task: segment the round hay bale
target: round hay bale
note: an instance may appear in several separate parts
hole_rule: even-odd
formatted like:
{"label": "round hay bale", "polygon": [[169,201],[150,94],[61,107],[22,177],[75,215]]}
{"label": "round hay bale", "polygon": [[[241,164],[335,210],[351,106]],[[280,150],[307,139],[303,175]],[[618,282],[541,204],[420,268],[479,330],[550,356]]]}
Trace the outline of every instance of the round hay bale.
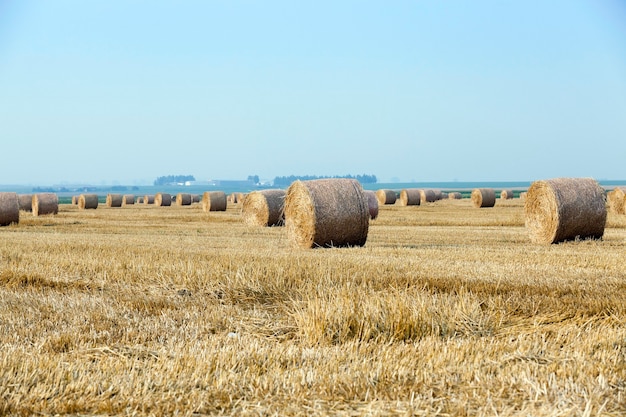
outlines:
{"label": "round hay bale", "polygon": [[426,202],[433,202],[437,201],[437,197],[435,192],[434,190],[424,189],[420,189],[420,204],[422,204]]}
{"label": "round hay bale", "polygon": [[362,246],[366,243],[368,231],[370,214],[367,200],[360,183],[353,179],[322,179],[305,181],[295,180],[287,190],[285,200],[285,220],[288,238],[298,246],[307,248],[324,247]]}
{"label": "round hay bale", "polygon": [[143,199],[143,204],[145,205],[154,204],[155,200],[155,196],[153,195],[145,195]]}
{"label": "round hay bale", "polygon": [[154,198],[154,205],[160,207],[171,206],[172,201],[171,194],[167,193],[157,193]]}
{"label": "round hay bale", "polygon": [[58,213],[58,196],[54,193],[37,193],[32,196],[32,211],[34,216],[53,214],[53,215]]}
{"label": "round hay bale", "polygon": [[144,204],[144,197],[140,196],[138,197],[137,198],[136,203],[139,204]]}
{"label": "round hay bale", "polygon": [[98,196],[95,194],[81,194],[79,197],[78,201],[78,205],[79,209],[97,209],[98,205]]}
{"label": "round hay bale", "polygon": [[32,212],[32,194],[19,194],[18,196],[17,194],[18,200],[19,210],[25,211],[28,212]]}
{"label": "round hay bale", "polygon": [[122,206],[130,205],[134,205],[135,203],[135,196],[131,194],[125,194],[127,195],[123,195],[122,202]]}
{"label": "round hay bale", "polygon": [[448,199],[462,199],[462,194],[459,192],[452,192],[448,193]]}
{"label": "round hay bale", "polygon": [[78,205],[79,196],[75,195],[73,196],[72,197],[72,205]]}
{"label": "round hay bale", "polygon": [[525,201],[527,195],[527,191],[522,191],[524,192],[520,192],[519,196],[520,200]]}
{"label": "round hay bale", "polygon": [[489,188],[477,188],[472,191],[471,196],[471,200],[474,207],[479,208],[485,208],[494,207],[496,202],[495,191]]}
{"label": "round hay bale", "polygon": [[201,196],[197,194],[193,194],[192,197],[192,203],[199,203],[201,200]]}
{"label": "round hay bale", "polygon": [[514,195],[513,190],[502,190],[500,194],[500,199],[506,200],[507,199],[513,199],[514,197]]}
{"label": "round hay bale", "polygon": [[203,194],[202,205],[204,212],[217,211],[226,211],[227,206],[226,195],[223,191],[208,191]]}
{"label": "round hay bale", "polygon": [[557,178],[533,182],[528,190],[525,203],[525,225],[533,242],[538,243],[550,244],[578,238],[583,239],[591,238],[598,239],[603,236],[607,215],[606,204],[604,198],[604,191],[593,178]]}
{"label": "round hay bale", "polygon": [[13,192],[0,192],[0,226],[7,226],[13,223],[19,223],[19,201],[17,193]]}
{"label": "round hay bale", "polygon": [[433,192],[435,196],[435,201],[438,201],[443,199],[444,197],[443,192],[440,190],[433,190]]}
{"label": "round hay bale", "polygon": [[109,207],[121,207],[123,203],[123,196],[120,194],[114,194],[108,193],[106,199],[106,206]]}
{"label": "round hay bale", "polygon": [[191,194],[185,193],[178,193],[176,197],[176,204],[180,206],[184,206],[191,205],[192,202],[192,198]]}
{"label": "round hay bale", "polygon": [[241,214],[245,223],[252,226],[284,226],[284,202],[286,191],[281,189],[266,189],[268,190],[254,191],[250,192],[243,201]]}
{"label": "round hay bale", "polygon": [[421,194],[419,189],[402,189],[400,193],[400,199],[399,197],[400,205],[404,206],[420,205],[421,198]]}
{"label": "round hay bale", "polygon": [[369,215],[370,215],[370,219],[374,220],[377,218],[379,211],[378,200],[375,192],[371,190],[364,190],[363,192],[367,199]]}
{"label": "round hay bale", "polygon": [[607,193],[607,200],[609,207],[610,212],[616,214],[626,214],[626,187],[617,187],[611,191]]}
{"label": "round hay bale", "polygon": [[395,191],[388,189],[380,189],[376,191],[376,195],[378,202],[379,205],[391,205],[395,204],[397,197]]}

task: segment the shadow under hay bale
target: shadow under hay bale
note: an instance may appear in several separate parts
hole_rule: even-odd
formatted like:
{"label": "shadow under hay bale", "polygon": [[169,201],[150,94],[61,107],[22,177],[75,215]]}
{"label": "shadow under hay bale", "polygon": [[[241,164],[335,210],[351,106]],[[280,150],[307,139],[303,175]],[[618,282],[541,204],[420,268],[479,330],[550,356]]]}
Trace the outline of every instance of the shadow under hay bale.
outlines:
{"label": "shadow under hay bale", "polygon": [[109,207],[115,207],[113,208],[121,207],[123,203],[123,196],[120,194],[113,194],[109,193],[106,197],[106,206]]}
{"label": "shadow under hay bale", "polygon": [[34,216],[49,215],[51,214],[54,215],[58,213],[59,206],[58,201],[58,196],[54,193],[39,193],[32,196],[32,211]]}
{"label": "shadow under hay bale", "polygon": [[98,196],[95,194],[81,194],[78,199],[78,205],[79,209],[83,210],[86,209],[97,209],[98,205]]}
{"label": "shadow under hay bale", "polygon": [[531,240],[536,243],[548,244],[577,239],[599,239],[603,237],[607,214],[604,196],[604,191],[593,178],[557,178],[533,182],[527,192],[525,204],[525,224]]}
{"label": "shadow under hay bale", "polygon": [[20,210],[28,212],[32,212],[32,194],[20,194],[16,197],[18,197],[18,201],[19,209]]}
{"label": "shadow under hay bale", "polygon": [[208,191],[204,192],[202,200],[202,207],[204,212],[219,211],[226,211],[227,207],[227,197],[224,191]]}
{"label": "shadow under hay bale", "polygon": [[363,192],[367,200],[368,205],[368,209],[370,217],[371,220],[375,220],[378,216],[379,210],[378,200],[375,192],[371,190],[364,190]]}
{"label": "shadow under hay bale", "polygon": [[154,204],[155,206],[164,207],[171,206],[172,201],[171,194],[167,193],[157,193],[154,198]]}
{"label": "shadow under hay bale", "polygon": [[405,206],[420,205],[421,199],[421,193],[419,189],[401,189],[400,195],[399,202],[401,206]]}
{"label": "shadow under hay bale", "polygon": [[19,223],[19,210],[20,212],[18,197],[17,193],[13,192],[0,192],[0,226],[7,226],[13,223]]}
{"label": "shadow under hay bale", "polygon": [[474,207],[479,208],[487,208],[494,207],[496,202],[495,191],[489,188],[480,188],[478,189],[474,189],[471,194],[471,200]]}
{"label": "shadow under hay bale", "polygon": [[285,201],[285,220],[288,237],[295,245],[306,248],[356,246],[362,246],[366,243],[368,231],[370,214],[367,199],[359,182],[352,179],[319,179],[321,180],[297,181],[293,182],[287,190]]}
{"label": "shadow under hay bale", "polygon": [[286,191],[281,189],[266,189],[268,190],[253,191],[249,193],[243,201],[241,213],[244,223],[253,226],[264,226],[268,227],[275,226],[284,226],[284,202]]}

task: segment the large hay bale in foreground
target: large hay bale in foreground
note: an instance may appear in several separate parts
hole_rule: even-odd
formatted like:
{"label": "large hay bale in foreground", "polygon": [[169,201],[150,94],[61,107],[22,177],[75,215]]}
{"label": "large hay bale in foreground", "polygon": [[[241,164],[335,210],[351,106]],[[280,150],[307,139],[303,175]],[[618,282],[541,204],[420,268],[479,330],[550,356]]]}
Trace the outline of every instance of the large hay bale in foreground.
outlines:
{"label": "large hay bale in foreground", "polygon": [[221,191],[208,191],[204,192],[202,200],[202,207],[204,212],[217,211],[226,211],[227,207],[227,198],[225,192]]}
{"label": "large hay bale in foreground", "polygon": [[98,205],[98,196],[95,194],[81,194],[78,199],[78,205],[79,209],[83,210],[84,209],[97,209]]}
{"label": "large hay bale in foreground", "polygon": [[176,204],[180,206],[184,206],[191,205],[192,201],[192,198],[191,194],[187,193],[178,193],[176,197]]}
{"label": "large hay bale in foreground", "polygon": [[462,199],[462,194],[459,192],[452,192],[448,193],[448,199]]}
{"label": "large hay bale in foreground", "polygon": [[378,202],[379,205],[392,205],[396,203],[397,196],[395,191],[388,189],[380,189],[376,191],[376,195]]}
{"label": "large hay bale in foreground", "polygon": [[19,223],[19,210],[20,212],[18,197],[17,193],[13,192],[0,192],[0,226],[7,226],[13,223]]}
{"label": "large hay bale in foreground", "polygon": [[123,203],[123,196],[120,194],[113,194],[109,193],[106,197],[106,206],[109,207],[121,207]]}
{"label": "large hay bale in foreground", "polygon": [[477,188],[472,191],[471,196],[471,200],[474,207],[479,208],[487,208],[494,207],[496,202],[495,191],[489,188]]}
{"label": "large hay bale in foreground", "polygon": [[145,205],[154,204],[155,198],[155,196],[153,195],[145,195],[143,199],[143,204]]}
{"label": "large hay bale in foreground", "polygon": [[53,193],[37,193],[32,196],[32,211],[34,216],[46,215],[53,214],[53,215],[58,213],[59,204],[58,203],[58,198],[57,194]]}
{"label": "large hay bale in foreground", "polygon": [[367,200],[370,219],[374,220],[378,217],[379,209],[378,200],[375,192],[371,190],[364,190],[363,192]]}
{"label": "large hay bale in foreground", "polygon": [[508,199],[512,199],[514,198],[514,194],[513,190],[502,190],[500,194],[500,198],[504,200]]}
{"label": "large hay bale in foreground", "polygon": [[32,212],[32,194],[19,194],[18,196],[17,194],[18,200],[19,210],[25,211],[28,212]]}
{"label": "large hay bale in foreground", "polygon": [[268,190],[253,191],[249,193],[243,201],[241,214],[245,223],[252,226],[284,226],[284,202],[286,191],[281,189],[266,189]]}
{"label": "large hay bale in foreground", "polygon": [[421,199],[421,194],[419,189],[402,189],[400,193],[400,199],[399,197],[400,205],[405,206],[420,205]]}
{"label": "large hay bale in foreground", "polygon": [[607,200],[611,213],[618,214],[626,214],[626,187],[617,187],[611,191],[607,193]]}
{"label": "large hay bale in foreground", "polygon": [[135,196],[131,194],[125,194],[127,195],[123,195],[122,202],[122,206],[130,205],[134,205],[135,203]]}
{"label": "large hay bale in foreground", "polygon": [[593,238],[598,239],[603,236],[607,215],[606,206],[604,198],[604,191],[593,178],[557,178],[533,182],[527,192],[525,204],[525,223],[531,239],[535,243],[549,244],[578,238],[583,239]]}
{"label": "large hay bale in foreground", "polygon": [[171,206],[172,201],[171,194],[167,193],[157,193],[154,198],[154,205],[160,207]]}
{"label": "large hay bale in foreground", "polygon": [[319,179],[321,180],[296,181],[291,184],[287,190],[285,201],[285,219],[288,238],[298,246],[307,248],[324,247],[363,246],[366,242],[368,231],[370,214],[367,200],[360,183],[356,180],[350,179]]}

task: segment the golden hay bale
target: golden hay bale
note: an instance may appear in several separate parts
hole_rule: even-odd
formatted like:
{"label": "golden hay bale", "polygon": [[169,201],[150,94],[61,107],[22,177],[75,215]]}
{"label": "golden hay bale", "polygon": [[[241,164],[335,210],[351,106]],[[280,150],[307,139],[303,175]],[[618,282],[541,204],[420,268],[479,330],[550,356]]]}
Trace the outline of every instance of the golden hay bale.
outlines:
{"label": "golden hay bale", "polygon": [[374,220],[378,217],[379,209],[378,200],[375,192],[371,190],[364,190],[363,192],[367,199],[368,207],[370,218],[370,219]]}
{"label": "golden hay bale", "polygon": [[127,195],[123,195],[122,202],[122,206],[130,205],[134,205],[135,203],[135,196],[131,194],[125,194]]}
{"label": "golden hay bale", "polygon": [[79,196],[78,195],[74,195],[73,197],[72,195],[72,205],[78,205]]}
{"label": "golden hay bale", "polygon": [[485,208],[494,207],[496,202],[495,191],[489,188],[477,188],[472,191],[471,196],[471,200],[474,207],[479,208]]}
{"label": "golden hay bale", "polygon": [[144,204],[144,197],[138,196],[140,197],[137,197],[136,203],[139,204]]}
{"label": "golden hay bale", "polygon": [[514,195],[513,190],[502,190],[500,194],[500,198],[504,200],[509,199],[513,199],[514,197]]}
{"label": "golden hay bale", "polygon": [[78,201],[78,205],[79,209],[97,209],[98,205],[98,196],[95,194],[81,194],[79,197]]}
{"label": "golden hay bale", "polygon": [[32,211],[34,216],[46,215],[51,214],[58,214],[58,196],[54,193],[39,193],[32,196]]}
{"label": "golden hay bale", "polygon": [[618,214],[626,214],[626,187],[617,187],[611,191],[607,193],[607,200],[611,213]]}
{"label": "golden hay bale", "polygon": [[0,226],[5,226],[9,225],[13,223],[19,223],[19,202],[17,193],[13,192],[0,192]]}
{"label": "golden hay bale", "polygon": [[434,202],[438,199],[434,190],[424,189],[420,189],[420,204],[422,204],[426,202]]}
{"label": "golden hay bale", "polygon": [[17,194],[18,200],[19,210],[30,212],[32,211],[32,194],[19,194],[18,196]]}
{"label": "golden hay bale", "polygon": [[185,193],[178,193],[176,197],[176,203],[177,205],[182,206],[191,205],[192,201],[192,197],[191,194]]}
{"label": "golden hay bale", "polygon": [[400,205],[404,206],[420,205],[421,198],[421,194],[419,189],[402,189],[400,193],[400,199],[399,197]]}
{"label": "golden hay bale", "polygon": [[525,200],[527,195],[527,191],[522,191],[524,192],[520,192],[519,197],[523,202]]}
{"label": "golden hay bale", "polygon": [[579,238],[599,238],[603,236],[607,215],[606,206],[604,198],[604,191],[593,178],[558,178],[533,182],[529,188],[525,203],[525,225],[533,242],[549,244]]}
{"label": "golden hay bale", "polygon": [[391,205],[395,204],[397,197],[395,191],[388,189],[380,189],[376,191],[376,195],[378,202],[379,205]]}
{"label": "golden hay bale", "polygon": [[367,199],[359,182],[353,179],[319,179],[321,180],[296,181],[291,184],[287,190],[285,201],[285,218],[287,233],[290,240],[298,246],[308,248],[323,247],[362,246],[366,243],[368,231],[370,214]]}
{"label": "golden hay bale", "polygon": [[114,194],[108,193],[106,199],[106,206],[109,207],[121,207],[123,202],[123,196],[120,194]]}
{"label": "golden hay bale", "polygon": [[171,194],[167,193],[157,193],[154,198],[154,205],[159,207],[170,206],[172,201]]}
{"label": "golden hay bale", "polygon": [[448,199],[462,199],[462,194],[459,192],[452,192],[448,193]]}
{"label": "golden hay bale", "polygon": [[150,204],[154,204],[155,198],[155,196],[153,195],[145,195],[143,199],[143,204],[146,205]]}
{"label": "golden hay bale", "polygon": [[268,190],[253,191],[247,195],[243,202],[241,214],[245,223],[252,226],[284,226],[284,212],[283,210],[286,191],[281,189],[266,189]]}
{"label": "golden hay bale", "polygon": [[223,191],[208,191],[203,194],[202,202],[203,212],[218,211],[226,211],[227,206],[227,202],[226,195]]}

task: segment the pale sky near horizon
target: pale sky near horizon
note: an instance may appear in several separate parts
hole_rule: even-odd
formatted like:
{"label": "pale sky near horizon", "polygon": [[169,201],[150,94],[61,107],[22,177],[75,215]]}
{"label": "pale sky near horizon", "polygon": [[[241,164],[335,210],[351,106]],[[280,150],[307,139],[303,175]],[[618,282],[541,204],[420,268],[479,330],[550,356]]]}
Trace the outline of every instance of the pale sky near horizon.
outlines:
{"label": "pale sky near horizon", "polygon": [[314,175],[375,174],[380,181],[526,181],[567,175],[626,181],[626,0],[483,1],[277,1],[39,0],[0,1],[0,184],[150,184],[161,175],[193,174],[198,179],[244,179],[251,174],[266,179],[287,175]]}

